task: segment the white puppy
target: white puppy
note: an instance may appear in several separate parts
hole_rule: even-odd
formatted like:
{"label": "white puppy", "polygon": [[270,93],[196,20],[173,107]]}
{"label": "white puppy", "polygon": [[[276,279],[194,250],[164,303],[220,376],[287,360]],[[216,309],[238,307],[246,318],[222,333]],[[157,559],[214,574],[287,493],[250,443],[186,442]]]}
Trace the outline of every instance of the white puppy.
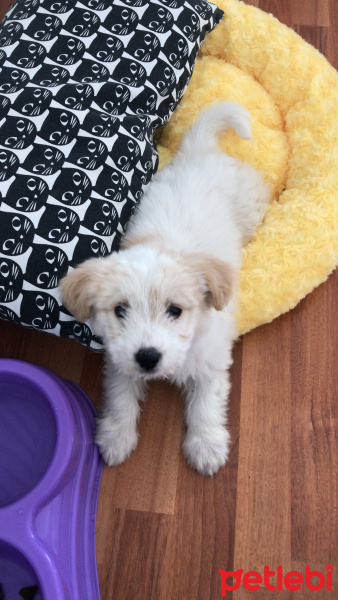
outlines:
{"label": "white puppy", "polygon": [[236,335],[234,316],[237,280],[241,262],[241,250],[263,218],[270,195],[270,190],[262,175],[251,167],[218,151],[217,136],[231,126],[244,140],[251,137],[250,116],[242,106],[231,102],[215,104],[200,115],[194,127],[186,134],[172,163],[156,174],[143,196],[135,215],[131,219],[120,251],[104,258],[90,259],[68,274],[62,282],[62,291],[65,304],[81,322],[90,318],[94,332],[103,338],[106,350],[105,373],[105,401],[102,419],[98,419],[96,440],[107,465],[116,465],[127,459],[138,443],[137,424],[140,413],[139,400],[143,399],[147,380],[166,377],[184,388],[186,400],[186,417],[187,431],[184,442],[184,451],[189,463],[201,473],[211,475],[226,463],[229,450],[229,435],[225,427],[229,385],[228,369],[231,364],[231,348]]}

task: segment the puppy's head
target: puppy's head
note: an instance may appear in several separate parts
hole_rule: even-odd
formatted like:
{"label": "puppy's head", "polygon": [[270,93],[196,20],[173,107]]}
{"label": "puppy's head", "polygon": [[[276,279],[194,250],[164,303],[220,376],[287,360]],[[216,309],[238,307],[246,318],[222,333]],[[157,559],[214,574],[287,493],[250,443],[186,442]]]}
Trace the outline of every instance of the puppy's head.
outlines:
{"label": "puppy's head", "polygon": [[103,338],[106,349],[115,365],[122,372],[136,378],[173,377],[184,362],[189,349],[210,308],[222,310],[229,300],[233,283],[232,269],[227,263],[205,256],[188,255],[173,257],[158,252],[149,247],[138,245],[100,259],[89,259],[65,277],[61,283],[63,301],[72,314],[80,321],[85,321],[90,317],[94,332]]}

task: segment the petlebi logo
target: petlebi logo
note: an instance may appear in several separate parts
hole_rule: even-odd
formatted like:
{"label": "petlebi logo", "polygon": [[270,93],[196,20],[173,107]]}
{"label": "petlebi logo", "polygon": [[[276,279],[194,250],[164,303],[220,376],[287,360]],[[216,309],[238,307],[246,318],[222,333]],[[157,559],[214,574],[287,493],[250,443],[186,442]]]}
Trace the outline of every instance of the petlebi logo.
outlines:
{"label": "petlebi logo", "polygon": [[[263,575],[256,571],[249,571],[243,574],[243,568],[236,571],[226,571],[219,568],[219,572],[221,579],[221,593],[222,597],[226,597],[227,592],[234,591],[242,586],[249,591],[256,591],[262,588],[262,584],[264,584],[265,589],[271,591],[282,591],[286,589],[292,591],[296,591],[305,587],[312,591],[317,591],[324,588],[328,591],[332,591],[332,575],[333,565],[329,564],[325,566],[326,570],[325,574],[316,570],[311,570],[310,566],[305,566],[305,575],[297,571],[291,571],[284,573],[282,566],[277,566],[277,571],[271,570],[269,566],[264,566],[264,570]],[[235,581],[231,583],[227,581],[231,576]],[[272,583],[270,579],[276,576]]]}

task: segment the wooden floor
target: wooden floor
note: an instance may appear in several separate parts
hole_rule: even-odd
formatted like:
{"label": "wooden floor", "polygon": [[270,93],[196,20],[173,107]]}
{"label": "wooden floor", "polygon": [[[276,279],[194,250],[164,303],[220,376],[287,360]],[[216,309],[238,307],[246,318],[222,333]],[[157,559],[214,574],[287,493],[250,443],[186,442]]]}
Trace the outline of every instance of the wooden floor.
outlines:
{"label": "wooden floor", "polygon": [[[153,384],[140,424],[141,437],[137,451],[122,467],[104,470],[100,492],[97,521],[97,555],[101,600],[217,600],[221,598],[219,569],[263,572],[264,564],[274,570],[280,564],[285,571],[298,570],[304,573],[305,565],[325,573],[325,565],[333,563],[333,591],[272,592],[265,589],[250,595],[243,587],[225,598],[236,600],[250,598],[283,600],[297,598],[302,600],[338,598],[338,358],[338,271],[298,305],[295,310],[245,336],[235,347],[229,419],[232,441],[232,449],[229,462],[214,478],[205,478],[188,468],[181,451],[182,433],[182,401],[177,390],[164,383]],[[25,360],[45,366],[80,384],[99,406],[102,356],[90,352],[71,340],[63,340],[0,321],[0,356]],[[338,27],[337,0],[256,0],[251,3],[276,16],[315,46],[338,68]],[[2,0],[0,14],[4,12],[10,2]]]}

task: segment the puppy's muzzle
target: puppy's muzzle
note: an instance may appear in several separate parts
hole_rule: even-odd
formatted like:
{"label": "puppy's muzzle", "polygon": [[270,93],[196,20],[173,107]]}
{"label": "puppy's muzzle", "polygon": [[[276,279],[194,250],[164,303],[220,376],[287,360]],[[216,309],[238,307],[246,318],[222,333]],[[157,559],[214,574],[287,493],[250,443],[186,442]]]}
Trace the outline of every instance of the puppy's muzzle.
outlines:
{"label": "puppy's muzzle", "polygon": [[142,369],[148,372],[153,370],[156,366],[161,358],[162,354],[155,348],[151,347],[149,348],[141,348],[135,355],[135,359]]}

